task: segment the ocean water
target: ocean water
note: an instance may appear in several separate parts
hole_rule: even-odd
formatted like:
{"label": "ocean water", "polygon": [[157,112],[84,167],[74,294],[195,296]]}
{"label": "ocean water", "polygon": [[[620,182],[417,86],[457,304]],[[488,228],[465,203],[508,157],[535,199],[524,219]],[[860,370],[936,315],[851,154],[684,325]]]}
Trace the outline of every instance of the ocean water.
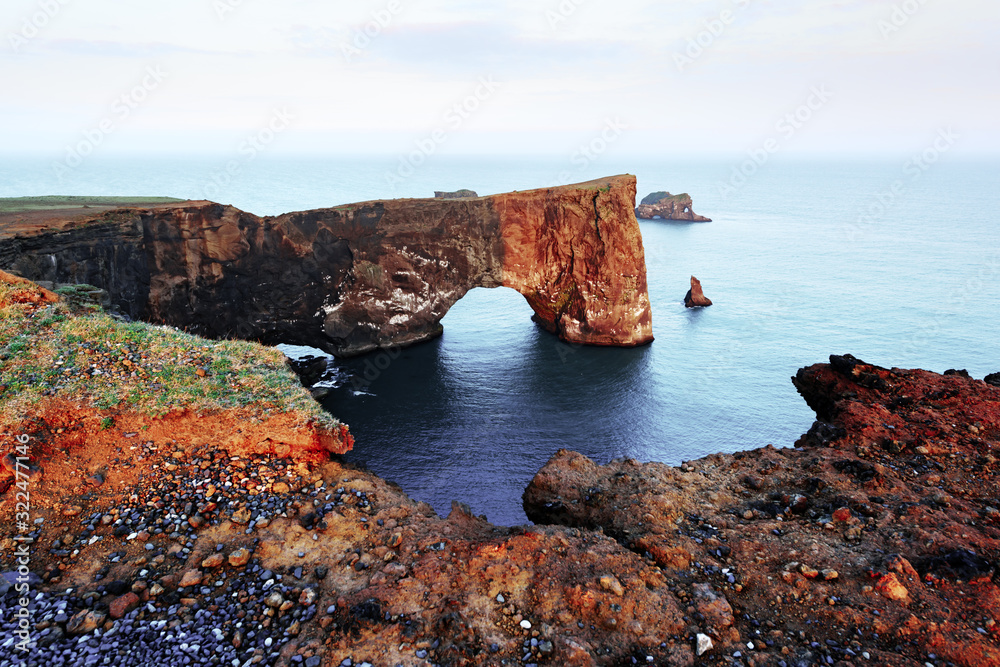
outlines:
{"label": "ocean water", "polygon": [[[774,159],[745,179],[731,179],[741,160],[601,159],[581,170],[567,160],[496,158],[433,159],[409,177],[396,179],[398,158],[283,159],[244,164],[238,177],[219,186],[226,159],[94,159],[58,180],[44,160],[0,159],[0,196],[59,194],[156,195],[215,199],[263,215],[379,198],[419,196],[466,187],[485,194],[574,182],[619,172],[638,175],[640,197],[654,190],[691,193],[696,211],[715,220],[711,223],[641,221],[656,342],[636,349],[585,348],[565,345],[530,322],[531,311],[520,294],[505,288],[472,290],[445,318],[442,338],[390,354],[378,353],[340,363],[352,378],[326,398],[324,406],[350,425],[358,444],[349,457],[446,513],[455,499],[499,524],[525,523],[520,497],[531,476],[561,447],[579,451],[602,463],[620,457],[676,463],[714,453],[773,445],[790,447],[814,419],[789,380],[797,369],[845,352],[884,366],[967,369],[976,378],[1000,370],[1000,213],[1000,162],[945,157],[924,171],[907,167],[907,156],[879,161]],[[690,311],[681,304],[691,274],[699,277],[714,307]]]}

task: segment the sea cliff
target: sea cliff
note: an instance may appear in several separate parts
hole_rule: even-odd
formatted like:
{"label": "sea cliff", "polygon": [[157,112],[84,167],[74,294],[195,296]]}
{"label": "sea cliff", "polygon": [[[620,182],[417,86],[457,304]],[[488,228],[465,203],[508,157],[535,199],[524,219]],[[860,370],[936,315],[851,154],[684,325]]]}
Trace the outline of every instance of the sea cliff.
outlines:
{"label": "sea cliff", "polygon": [[523,294],[541,325],[570,343],[635,347],[652,341],[652,322],[641,233],[633,213],[636,178],[625,174],[574,185],[481,197],[385,200],[264,218],[212,202],[169,203],[71,215],[59,210],[24,223],[22,214],[0,215],[0,268],[31,279],[66,284],[90,283],[107,291],[114,306],[131,318],[175,326],[210,338],[234,338],[314,346],[341,357],[417,343],[441,334],[441,320],[452,306],[472,288],[508,286]]}

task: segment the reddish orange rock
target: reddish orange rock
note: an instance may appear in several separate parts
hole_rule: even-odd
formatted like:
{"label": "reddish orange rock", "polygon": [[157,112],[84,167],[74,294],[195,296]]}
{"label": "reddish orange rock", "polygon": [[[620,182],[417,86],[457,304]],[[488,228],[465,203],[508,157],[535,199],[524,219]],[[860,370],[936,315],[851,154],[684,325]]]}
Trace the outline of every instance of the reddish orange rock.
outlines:
{"label": "reddish orange rock", "polygon": [[909,599],[909,591],[900,583],[895,574],[890,573],[880,577],[875,587],[880,594],[888,599],[898,601],[905,601]]}
{"label": "reddish orange rock", "polygon": [[848,522],[851,518],[851,513],[849,508],[843,507],[833,512],[832,517],[834,521],[841,522]]}
{"label": "reddish orange rock", "polygon": [[704,295],[700,281],[696,277],[692,276],[690,289],[685,296],[684,303],[687,308],[706,307],[713,305],[711,301]]}
{"label": "reddish orange rock", "polygon": [[114,599],[109,606],[109,616],[114,619],[119,619],[140,605],[140,598],[133,591],[122,595]]}

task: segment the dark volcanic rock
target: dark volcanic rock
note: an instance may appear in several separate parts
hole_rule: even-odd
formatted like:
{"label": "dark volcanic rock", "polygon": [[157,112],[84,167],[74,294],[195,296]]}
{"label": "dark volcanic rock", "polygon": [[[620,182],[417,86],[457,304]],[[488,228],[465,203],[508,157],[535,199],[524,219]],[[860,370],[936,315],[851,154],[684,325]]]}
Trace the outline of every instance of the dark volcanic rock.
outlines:
{"label": "dark volcanic rock", "polygon": [[694,213],[692,209],[692,198],[687,194],[672,195],[668,192],[656,192],[645,197],[636,209],[636,216],[641,219],[655,219],[702,222],[711,222],[711,219]]}
{"label": "dark volcanic rock", "polygon": [[478,195],[475,191],[467,189],[462,189],[452,192],[435,191],[435,198],[449,199],[468,198],[478,197]]}
{"label": "dark volcanic rock", "polygon": [[328,372],[329,360],[327,357],[315,356],[305,356],[287,360],[287,364],[292,371],[296,373],[304,387],[311,387],[324,379]]}
{"label": "dark volcanic rock", "polygon": [[143,209],[120,209],[69,225],[57,219],[33,232],[6,233],[0,219],[0,265],[31,279],[94,284],[108,291],[113,302],[129,316],[171,325],[213,338],[231,337],[314,346],[341,356],[423,341],[441,334],[440,322],[451,306],[473,287],[511,287],[524,294],[540,324],[567,341],[585,344],[633,346],[653,340],[642,239],[631,208],[635,193],[635,177],[619,176],[577,185],[477,198],[379,201],[263,218],[211,202],[189,202]]}
{"label": "dark volcanic rock", "polygon": [[994,374],[987,375],[984,380],[988,384],[995,386],[1000,387],[1000,373],[992,373]]}

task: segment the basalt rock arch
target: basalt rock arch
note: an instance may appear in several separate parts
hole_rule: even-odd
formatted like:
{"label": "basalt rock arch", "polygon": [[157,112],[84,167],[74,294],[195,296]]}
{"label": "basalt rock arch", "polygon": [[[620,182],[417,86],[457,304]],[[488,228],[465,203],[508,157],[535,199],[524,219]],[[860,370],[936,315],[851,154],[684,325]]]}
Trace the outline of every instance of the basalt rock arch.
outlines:
{"label": "basalt rock arch", "polygon": [[117,307],[132,317],[176,326],[210,337],[231,337],[311,345],[343,357],[418,342],[438,335],[447,310],[473,287],[510,286],[525,296],[540,324],[570,343],[633,347],[653,340],[642,238],[634,213],[636,179],[627,174],[568,186],[461,199],[397,199],[263,217],[216,203],[197,201],[70,216],[65,212],[27,230],[0,218],[0,267],[32,280],[94,284],[107,290]]}

